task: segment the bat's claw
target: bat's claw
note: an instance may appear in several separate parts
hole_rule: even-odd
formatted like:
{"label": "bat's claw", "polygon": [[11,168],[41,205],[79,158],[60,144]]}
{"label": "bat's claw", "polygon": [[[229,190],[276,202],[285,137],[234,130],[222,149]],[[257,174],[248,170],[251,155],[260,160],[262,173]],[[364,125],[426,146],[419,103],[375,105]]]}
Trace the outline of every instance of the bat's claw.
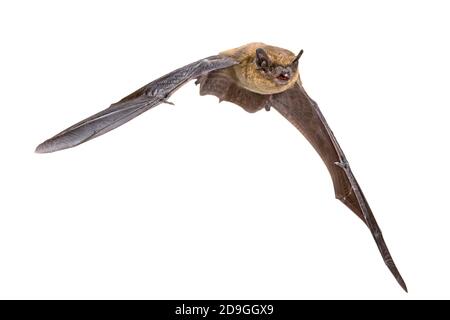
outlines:
{"label": "bat's claw", "polygon": [[176,105],[174,103],[167,100],[168,99],[163,99],[162,102],[163,103],[171,105]]}
{"label": "bat's claw", "polygon": [[345,170],[348,170],[349,168],[349,164],[347,160],[345,159],[343,159],[343,160],[335,162],[333,163],[336,165]]}
{"label": "bat's claw", "polygon": [[169,95],[165,95],[165,96],[160,95],[159,98],[162,104],[163,103],[171,105],[175,105],[173,104],[175,103],[168,101]]}

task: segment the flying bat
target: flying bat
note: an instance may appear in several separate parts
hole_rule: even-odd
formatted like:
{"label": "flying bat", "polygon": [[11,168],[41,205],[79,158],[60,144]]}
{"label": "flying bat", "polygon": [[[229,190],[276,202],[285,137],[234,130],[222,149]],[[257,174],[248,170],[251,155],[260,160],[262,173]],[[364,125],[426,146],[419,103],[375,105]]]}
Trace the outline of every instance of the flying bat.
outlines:
{"label": "flying bat", "polygon": [[326,121],[316,102],[310,98],[304,89],[299,74],[298,63],[303,51],[297,55],[285,49],[260,43],[251,43],[189,64],[153,81],[105,109],[81,121],[42,143],[36,149],[36,153],[47,153],[69,148],[82,144],[120,126],[148,110],[162,103],[171,103],[168,99],[176,90],[189,81],[195,79],[200,86],[200,95],[213,95],[218,97],[220,101],[228,101],[238,105],[248,112],[252,113],[264,109],[268,111],[273,107],[299,130],[313,146],[324,162],[331,176],[336,197],[358,216],[369,228],[385,263],[403,289],[408,290],[390,254],[379,227],[364,195],[350,168],[349,164],[332,131]]}

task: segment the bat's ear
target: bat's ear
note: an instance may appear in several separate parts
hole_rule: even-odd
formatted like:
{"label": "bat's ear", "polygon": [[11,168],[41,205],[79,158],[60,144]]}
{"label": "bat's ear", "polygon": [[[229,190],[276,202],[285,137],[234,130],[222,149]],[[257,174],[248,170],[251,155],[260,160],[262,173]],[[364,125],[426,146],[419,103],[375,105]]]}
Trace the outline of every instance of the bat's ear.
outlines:
{"label": "bat's ear", "polygon": [[268,69],[271,64],[271,62],[267,54],[264,49],[260,48],[256,49],[256,57],[255,62],[258,69],[268,70]]}
{"label": "bat's ear", "polygon": [[292,62],[291,64],[293,67],[297,67],[298,66],[298,62],[304,51],[303,52],[303,48]]}

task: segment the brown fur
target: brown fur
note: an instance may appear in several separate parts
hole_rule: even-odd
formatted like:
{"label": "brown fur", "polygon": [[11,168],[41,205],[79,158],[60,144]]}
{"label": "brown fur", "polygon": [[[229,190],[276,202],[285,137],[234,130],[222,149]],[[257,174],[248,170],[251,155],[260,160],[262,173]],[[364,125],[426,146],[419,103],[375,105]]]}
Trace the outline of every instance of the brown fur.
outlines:
{"label": "brown fur", "polygon": [[268,78],[259,70],[258,71],[255,63],[256,49],[260,48],[264,49],[273,63],[279,65],[287,66],[295,59],[296,55],[290,51],[285,49],[260,43],[252,43],[233,49],[228,50],[220,53],[220,55],[228,56],[233,58],[241,63],[232,67],[232,72],[231,76],[235,78],[241,87],[256,93],[267,95],[282,92],[290,88],[299,80],[299,74],[297,70],[295,72],[288,83],[281,85]]}

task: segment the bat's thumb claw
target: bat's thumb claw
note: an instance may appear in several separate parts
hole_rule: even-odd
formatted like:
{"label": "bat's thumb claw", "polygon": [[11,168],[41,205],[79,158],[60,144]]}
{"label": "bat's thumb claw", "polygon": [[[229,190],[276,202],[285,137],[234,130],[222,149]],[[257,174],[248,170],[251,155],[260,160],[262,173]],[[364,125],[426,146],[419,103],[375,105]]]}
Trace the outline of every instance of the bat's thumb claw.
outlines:
{"label": "bat's thumb claw", "polygon": [[341,162],[336,161],[336,162],[333,163],[339,167],[344,168],[345,168],[345,165]]}
{"label": "bat's thumb claw", "polygon": [[174,103],[169,101],[165,99],[162,101],[162,102],[166,104],[172,105],[176,105]]}

